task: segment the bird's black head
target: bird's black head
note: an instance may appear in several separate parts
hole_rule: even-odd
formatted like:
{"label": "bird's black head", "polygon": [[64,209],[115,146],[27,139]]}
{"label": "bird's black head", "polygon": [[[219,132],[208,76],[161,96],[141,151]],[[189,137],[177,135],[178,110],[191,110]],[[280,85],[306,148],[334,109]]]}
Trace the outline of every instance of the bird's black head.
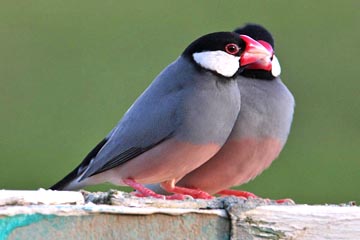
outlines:
{"label": "bird's black head", "polygon": [[216,33],[211,33],[203,36],[199,38],[190,44],[184,51],[183,55],[190,57],[195,53],[210,51],[223,51],[235,56],[239,56],[244,51],[245,47],[245,42],[238,36],[240,35],[233,32],[214,32]]}
{"label": "bird's black head", "polygon": [[257,61],[258,59],[270,56],[269,52],[263,45],[249,37],[248,36],[240,35],[234,32],[215,32],[203,36],[194,41],[185,49],[182,55],[203,69],[210,71],[220,76],[231,78],[238,72],[241,67]]}
{"label": "bird's black head", "polygon": [[271,45],[273,49],[275,48],[274,43],[274,39],[271,33],[264,27],[258,24],[249,23],[242,27],[235,29],[234,32],[241,34],[247,35],[256,40],[261,40],[265,41]]}
{"label": "bird's black head", "polygon": [[[241,75],[246,77],[267,80],[272,80],[280,75],[281,70],[280,65],[275,55],[268,59],[264,59],[256,63],[250,64],[241,72]],[[260,25],[256,24],[246,24],[245,26],[235,29],[234,32],[241,34],[247,35],[258,41],[266,47],[269,51],[274,48],[274,39],[271,33],[264,27]]]}

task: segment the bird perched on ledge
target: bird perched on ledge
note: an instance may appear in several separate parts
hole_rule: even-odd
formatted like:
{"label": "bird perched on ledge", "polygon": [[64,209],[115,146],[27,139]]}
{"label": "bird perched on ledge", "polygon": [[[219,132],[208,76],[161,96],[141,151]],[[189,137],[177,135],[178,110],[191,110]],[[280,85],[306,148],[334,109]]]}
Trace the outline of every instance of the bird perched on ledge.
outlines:
{"label": "bird perched on ledge", "polygon": [[[254,178],[268,167],[278,156],[285,144],[290,130],[295,105],[293,96],[286,86],[282,82],[279,77],[281,70],[279,62],[275,55],[260,60],[247,66],[244,71],[240,72],[236,78],[241,98],[241,108],[235,124],[229,137],[225,144],[217,154],[198,168],[189,173],[180,180],[177,185],[182,187],[199,189],[210,194],[218,193],[224,195],[233,195],[245,197],[256,197],[256,195],[246,192],[231,190],[227,190],[228,188],[243,184]],[[269,51],[273,51],[274,45],[274,41],[272,35],[264,27],[254,24],[248,24],[243,27],[236,29],[236,33],[248,35],[263,44]],[[157,192],[163,192],[155,185],[147,186]]]}
{"label": "bird perched on ledge", "polygon": [[129,109],[118,124],[85,158],[76,168],[63,179],[50,188],[54,190],[74,190],[90,185],[108,182],[118,185],[128,185],[140,192],[143,196],[164,197],[144,187],[143,184],[159,183],[168,192],[175,193],[174,198],[182,198],[183,194],[205,198],[212,196],[198,190],[176,187],[175,183],[185,175],[203,164],[217,153],[228,137],[232,129],[240,109],[240,100],[239,89],[234,78],[237,72],[242,71],[241,66],[245,66],[272,55],[263,45],[245,35],[240,35],[233,32],[218,32],[203,36],[196,40],[187,47],[180,57],[163,70]]}

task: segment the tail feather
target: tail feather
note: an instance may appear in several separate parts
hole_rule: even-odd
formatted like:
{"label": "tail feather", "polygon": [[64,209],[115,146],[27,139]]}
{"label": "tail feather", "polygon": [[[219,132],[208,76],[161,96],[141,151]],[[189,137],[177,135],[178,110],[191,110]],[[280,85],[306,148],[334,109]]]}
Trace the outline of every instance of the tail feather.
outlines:
{"label": "tail feather", "polygon": [[86,186],[85,181],[81,181],[79,182],[78,180],[82,173],[84,172],[91,161],[98,153],[108,140],[106,137],[91,150],[80,164],[79,166],[78,166],[61,180],[49,188],[49,189],[54,190],[77,190],[81,188]]}
{"label": "tail feather", "polygon": [[49,189],[54,190],[79,190],[74,188],[69,188],[69,185],[73,182],[78,178],[78,173],[79,167],[77,167],[67,175],[61,180],[49,188]]}

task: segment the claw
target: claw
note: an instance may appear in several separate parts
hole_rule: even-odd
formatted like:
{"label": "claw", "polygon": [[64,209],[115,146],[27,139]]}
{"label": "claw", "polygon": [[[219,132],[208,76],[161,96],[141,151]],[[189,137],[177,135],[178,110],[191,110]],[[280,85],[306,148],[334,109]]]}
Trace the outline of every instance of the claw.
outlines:
{"label": "claw", "polygon": [[251,198],[257,198],[259,197],[254,194],[250,192],[244,191],[235,190],[229,189],[225,189],[227,190],[223,190],[217,193],[218,194],[223,195],[227,195],[227,196],[231,195],[232,196],[241,197],[246,199]]}
{"label": "claw", "polygon": [[186,188],[182,187],[175,186],[175,179],[172,180],[161,183],[161,187],[168,192],[171,192],[177,194],[184,195],[188,195],[194,198],[195,199],[210,199],[215,198],[206,192],[199,189]]}
{"label": "claw", "polygon": [[[218,194],[226,196],[234,196],[246,199],[251,198],[261,198],[256,195],[250,192],[235,190],[229,189],[225,189],[227,190],[223,190],[217,193]],[[279,204],[295,204],[295,202],[291,199],[287,198],[285,199],[272,200],[270,199],[263,199],[270,203],[270,202],[274,201]]]}
{"label": "claw", "polygon": [[152,197],[160,199],[173,200],[184,200],[192,197],[187,195],[176,193],[178,194],[168,195],[170,196],[158,194],[151,190],[138,183],[134,180],[130,178],[127,179],[123,179],[123,182],[136,190],[136,191],[131,194],[135,195],[137,197]]}
{"label": "claw", "polygon": [[275,200],[276,203],[281,204],[295,204],[295,201],[289,198],[285,198],[287,199],[281,199]]}
{"label": "claw", "polygon": [[134,180],[130,178],[126,178],[128,179],[123,179],[123,182],[129,186],[133,188],[138,192],[134,194],[136,195],[134,196],[147,197],[152,197],[162,199],[166,199],[166,196],[159,194],[158,194],[138,183]]}

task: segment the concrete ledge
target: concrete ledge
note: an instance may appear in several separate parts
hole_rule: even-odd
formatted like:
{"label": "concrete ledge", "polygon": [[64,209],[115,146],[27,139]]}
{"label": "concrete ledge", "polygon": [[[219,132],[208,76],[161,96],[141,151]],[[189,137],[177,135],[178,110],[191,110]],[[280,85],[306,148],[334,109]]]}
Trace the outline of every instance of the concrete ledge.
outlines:
{"label": "concrete ledge", "polygon": [[[1,239],[180,239],[222,239],[229,239],[229,232],[230,225],[228,220],[222,216],[218,216],[217,211],[193,211],[189,210],[183,211],[172,211],[175,209],[151,209],[101,205],[81,206],[72,206],[59,205],[55,206],[33,206],[11,207],[11,215],[0,219]],[[4,209],[0,214],[3,215],[8,209]]]}
{"label": "concrete ledge", "polygon": [[106,193],[70,192],[62,192],[42,190],[36,191],[11,191],[1,190],[0,195],[0,239],[360,239],[360,208],[352,204],[316,206],[302,205],[279,205],[270,201],[254,199],[245,200],[232,197],[203,200],[170,201],[150,198],[138,198],[126,193],[112,190]]}

